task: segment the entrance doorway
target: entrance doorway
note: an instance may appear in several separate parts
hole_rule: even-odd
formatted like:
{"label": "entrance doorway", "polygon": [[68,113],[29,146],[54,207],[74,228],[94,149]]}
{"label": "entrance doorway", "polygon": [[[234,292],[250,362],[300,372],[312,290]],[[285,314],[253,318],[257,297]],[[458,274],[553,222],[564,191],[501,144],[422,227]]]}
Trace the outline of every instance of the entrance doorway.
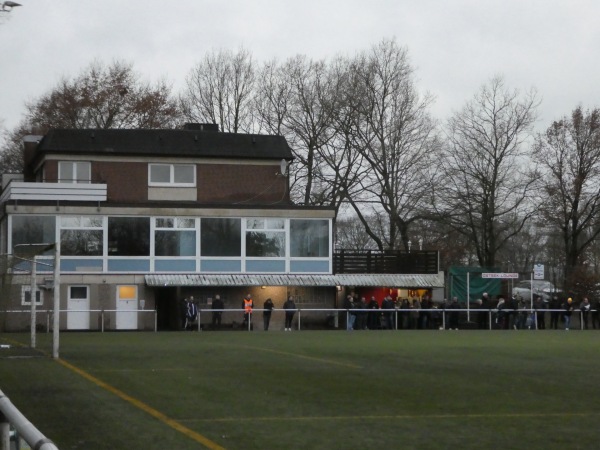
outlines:
{"label": "entrance doorway", "polygon": [[131,285],[117,285],[116,308],[116,330],[134,330],[138,328],[138,315],[137,311],[138,307],[138,299],[137,286]]}

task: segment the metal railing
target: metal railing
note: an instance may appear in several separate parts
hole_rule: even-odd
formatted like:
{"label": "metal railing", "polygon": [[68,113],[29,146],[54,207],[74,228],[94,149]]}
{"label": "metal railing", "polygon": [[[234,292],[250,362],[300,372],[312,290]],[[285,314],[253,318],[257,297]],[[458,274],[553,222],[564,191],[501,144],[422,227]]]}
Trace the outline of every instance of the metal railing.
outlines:
{"label": "metal railing", "polygon": [[[158,329],[158,319],[156,310],[141,309],[135,310],[100,309],[71,309],[63,310],[65,309],[59,311],[60,314],[69,313],[94,313],[99,314],[99,323],[98,328],[101,332],[105,332],[106,316],[107,314],[116,313],[128,314],[130,313],[153,314],[153,330],[155,333]],[[46,324],[46,333],[52,331],[50,324],[53,323],[54,310],[43,310],[37,309],[37,314],[46,314],[45,320]],[[6,310],[4,311],[0,311],[0,314],[30,314],[30,310]]]}
{"label": "metal railing", "polygon": [[[431,322],[438,321],[440,326],[434,328],[448,329],[452,314],[461,314],[460,326],[471,328],[478,323],[479,314],[483,314],[487,317],[484,322],[487,329],[498,329],[497,317],[501,314],[506,314],[508,318],[524,314],[532,316],[531,325],[527,327],[520,323],[520,329],[539,329],[538,314],[548,314],[556,313],[559,320],[565,314],[565,309],[528,309],[508,310],[463,308],[459,309],[351,309],[330,308],[297,308],[289,311],[294,311],[294,329],[302,330],[303,315],[325,313],[327,317],[321,318],[322,324],[329,323],[331,328],[340,328],[340,321],[350,322],[350,315],[363,313],[367,316],[372,314],[377,316],[378,329],[390,329],[397,330],[409,328],[401,324],[410,316],[423,314],[429,317],[428,329],[434,329]],[[60,314],[69,313],[97,313],[99,320],[96,328],[89,328],[89,330],[98,330],[103,332],[117,328],[106,326],[108,314],[128,313],[147,314],[153,314],[153,331],[158,332],[158,312],[154,310],[122,310],[112,309],[76,310],[60,310]],[[229,314],[234,313],[243,316],[245,309],[216,309],[204,308],[198,310],[198,318],[192,322],[194,328],[200,331],[209,323],[204,318],[218,312]],[[587,314],[579,309],[574,309],[571,316],[576,319],[573,325],[577,328],[582,330],[588,328],[586,324],[590,316],[594,327],[594,314],[598,310],[589,310]],[[50,332],[53,321],[53,310],[37,310],[38,314],[45,314],[46,332]],[[29,314],[29,310],[7,310],[0,313],[19,314]],[[265,309],[253,308],[253,320],[258,323],[256,316]],[[287,311],[280,308],[275,308],[272,313],[277,315]],[[466,315],[475,316],[475,320],[470,319],[464,320]],[[243,325],[252,330],[252,322]],[[546,328],[550,328],[546,320]],[[600,329],[600,319],[597,327]]]}
{"label": "metal railing", "polygon": [[11,437],[11,426],[16,430],[15,439],[22,439],[28,444],[31,449],[42,450],[59,450],[51,440],[47,438],[21,413],[4,394],[1,390],[0,393],[0,450],[8,450],[12,447],[10,443]]}

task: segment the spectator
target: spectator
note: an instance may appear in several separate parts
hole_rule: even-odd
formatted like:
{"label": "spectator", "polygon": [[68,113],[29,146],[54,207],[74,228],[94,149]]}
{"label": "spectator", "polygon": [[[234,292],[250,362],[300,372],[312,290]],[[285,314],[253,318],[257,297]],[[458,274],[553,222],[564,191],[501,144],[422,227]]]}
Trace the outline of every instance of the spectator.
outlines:
{"label": "spectator", "polygon": [[372,296],[368,304],[369,313],[367,327],[372,330],[378,329],[380,325],[379,322],[379,305],[374,296]]}
{"label": "spectator", "polygon": [[186,301],[186,320],[185,324],[184,329],[188,329],[192,330],[192,324],[196,321],[198,312],[196,304],[194,302],[194,297],[190,296]]}
{"label": "spectator", "polygon": [[561,306],[558,296],[554,295],[551,300],[549,304],[550,310],[550,329],[558,329],[558,325]]}
{"label": "spectator", "polygon": [[272,312],[273,308],[274,310],[274,305],[271,298],[269,298],[264,302],[263,309],[263,317],[264,331],[268,331]]}
{"label": "spectator", "polygon": [[574,309],[573,305],[573,301],[572,298],[568,298],[566,302],[566,303],[563,304],[563,315],[565,326],[565,330],[569,330],[571,316]]}
{"label": "spectator", "polygon": [[480,310],[478,317],[478,329],[489,329],[489,318],[490,300],[488,292],[484,292],[479,302],[478,302]]}
{"label": "spectator", "polygon": [[541,296],[538,296],[535,303],[535,304],[537,327],[538,330],[543,330],[546,328],[545,325],[545,320],[546,306]]}
{"label": "spectator", "polygon": [[357,317],[355,325],[355,329],[356,328],[360,330],[364,330],[367,329],[367,305],[365,297],[361,297],[361,298],[357,305]]}
{"label": "spectator", "polygon": [[219,294],[217,294],[214,299],[212,305],[213,312],[212,313],[212,325],[213,329],[221,329],[221,322],[224,305],[223,301],[221,299]]}
{"label": "spectator", "polygon": [[460,305],[459,305],[457,297],[453,297],[452,300],[451,304],[449,306],[449,329],[451,329],[458,330],[459,318],[459,313]]}
{"label": "spectator", "polygon": [[496,322],[499,329],[505,329],[506,313],[505,309],[506,309],[505,301],[501,296],[498,301],[498,303],[496,307],[497,311],[496,316]]}
{"label": "spectator", "polygon": [[296,306],[292,296],[289,296],[286,302],[284,303],[283,308],[285,311],[285,331],[292,331],[292,323],[296,308]]}
{"label": "spectator", "polygon": [[347,329],[348,331],[352,331],[354,329],[354,325],[356,318],[355,312],[352,311],[355,307],[352,295],[348,295],[344,303],[344,307],[347,311]]}
{"label": "spectator", "polygon": [[248,293],[242,302],[242,307],[244,311],[244,319],[243,324],[245,329],[251,330],[253,329],[252,320],[252,316],[253,306],[254,306],[251,294]]}
{"label": "spectator", "polygon": [[588,317],[591,309],[591,305],[588,298],[584,296],[584,298],[580,305],[581,314],[581,318],[584,329],[588,329]]}

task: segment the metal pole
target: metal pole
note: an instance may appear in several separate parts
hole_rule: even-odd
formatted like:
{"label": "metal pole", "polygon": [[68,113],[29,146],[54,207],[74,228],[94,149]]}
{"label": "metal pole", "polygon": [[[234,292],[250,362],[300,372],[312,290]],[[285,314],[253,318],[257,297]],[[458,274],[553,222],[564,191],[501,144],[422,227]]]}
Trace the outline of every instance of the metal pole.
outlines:
{"label": "metal pole", "polygon": [[36,259],[37,255],[34,255],[31,263],[31,267],[30,296],[30,302],[31,319],[30,323],[31,331],[31,348],[36,348],[36,284],[37,266]]}
{"label": "metal pole", "polygon": [[53,359],[59,359],[59,339],[60,317],[60,239],[55,245],[55,256],[54,279],[54,305],[53,328]]}
{"label": "metal pole", "polygon": [[298,331],[302,330],[301,329],[301,311],[302,310],[298,309]]}
{"label": "metal pole", "polygon": [[533,272],[531,272],[530,290],[530,307],[533,311],[533,288],[534,290],[533,281]]}
{"label": "metal pole", "polygon": [[467,322],[470,322],[470,272],[467,272]]}
{"label": "metal pole", "polygon": [[157,311],[155,308],[154,313],[154,331],[157,332]]}

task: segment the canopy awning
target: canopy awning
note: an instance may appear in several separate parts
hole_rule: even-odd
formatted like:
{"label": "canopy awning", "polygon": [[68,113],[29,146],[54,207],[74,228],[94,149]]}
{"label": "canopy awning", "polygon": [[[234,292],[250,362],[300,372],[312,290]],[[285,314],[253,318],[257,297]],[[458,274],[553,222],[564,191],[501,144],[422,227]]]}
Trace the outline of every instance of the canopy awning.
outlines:
{"label": "canopy awning", "polygon": [[443,271],[435,275],[423,274],[347,274],[323,275],[259,274],[161,274],[145,275],[146,285],[153,287],[184,286],[322,286],[374,286],[402,288],[444,288],[444,282]]}

